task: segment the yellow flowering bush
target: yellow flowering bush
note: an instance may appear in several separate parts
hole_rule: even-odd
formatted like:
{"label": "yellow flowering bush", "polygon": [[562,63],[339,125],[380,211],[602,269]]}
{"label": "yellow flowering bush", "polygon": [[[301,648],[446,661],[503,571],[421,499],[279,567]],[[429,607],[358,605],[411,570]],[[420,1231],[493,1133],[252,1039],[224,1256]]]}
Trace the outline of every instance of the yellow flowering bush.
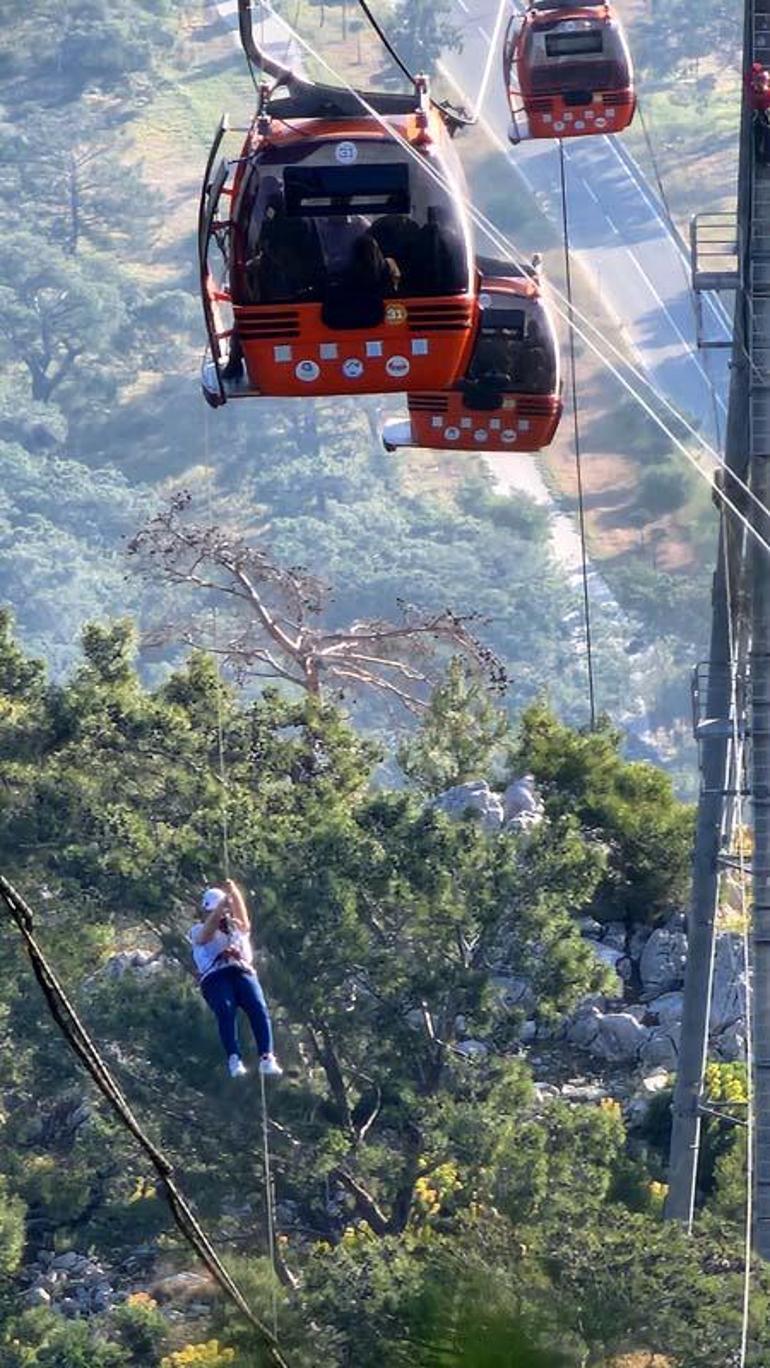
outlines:
{"label": "yellow flowering bush", "polygon": [[220,1345],[217,1339],[213,1339],[206,1342],[188,1345],[164,1357],[159,1368],[222,1368],[235,1360],[235,1350]]}
{"label": "yellow flowering bush", "polygon": [[746,1103],[748,1097],[746,1067],[741,1063],[712,1063],[707,1065],[705,1077],[705,1094],[712,1101],[737,1104]]}
{"label": "yellow flowering bush", "polygon": [[668,1190],[668,1185],[657,1181],[651,1181],[648,1185],[648,1189],[650,1208],[653,1214],[662,1215]]}
{"label": "yellow flowering bush", "polygon": [[152,1308],[156,1307],[157,1303],[155,1299],[148,1293],[144,1291],[137,1291],[129,1295],[126,1300],[125,1304],[131,1306],[143,1306]]}
{"label": "yellow flowering bush", "polygon": [[416,1180],[414,1190],[415,1215],[418,1220],[424,1220],[438,1214],[447,1198],[463,1186],[456,1168],[450,1161],[433,1169]]}

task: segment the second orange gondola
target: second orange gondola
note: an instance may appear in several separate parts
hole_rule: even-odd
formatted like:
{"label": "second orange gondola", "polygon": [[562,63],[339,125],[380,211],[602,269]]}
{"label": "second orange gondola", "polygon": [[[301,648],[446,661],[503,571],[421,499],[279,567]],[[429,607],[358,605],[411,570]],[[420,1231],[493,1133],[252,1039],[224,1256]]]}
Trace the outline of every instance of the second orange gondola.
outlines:
{"label": "second orange gondola", "polygon": [[512,16],[504,45],[504,71],[512,119],[510,138],[514,143],[524,138],[560,138],[620,131],[632,121],[636,103],[632,61],[622,26],[612,6],[602,0],[533,0],[524,17]]}
{"label": "second orange gondola", "polygon": [[535,451],[549,444],[556,433],[562,410],[560,368],[556,334],[536,271],[521,271],[507,263],[481,258],[478,263],[480,274],[480,322],[463,378],[447,392],[410,392],[408,396],[409,420],[386,423],[382,440],[389,451],[403,446],[462,451]]}

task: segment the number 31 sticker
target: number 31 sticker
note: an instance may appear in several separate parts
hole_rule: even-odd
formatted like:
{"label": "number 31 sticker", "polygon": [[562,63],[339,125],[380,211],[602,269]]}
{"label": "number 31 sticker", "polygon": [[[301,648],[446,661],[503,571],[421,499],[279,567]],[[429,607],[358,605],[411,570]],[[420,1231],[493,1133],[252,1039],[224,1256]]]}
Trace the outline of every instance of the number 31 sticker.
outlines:
{"label": "number 31 sticker", "polygon": [[340,163],[347,164],[351,164],[357,161],[358,154],[358,150],[354,142],[347,140],[343,140],[338,145],[335,151],[336,160]]}
{"label": "number 31 sticker", "polygon": [[402,324],[407,321],[408,315],[406,307],[400,303],[386,303],[385,318],[385,323],[392,326]]}

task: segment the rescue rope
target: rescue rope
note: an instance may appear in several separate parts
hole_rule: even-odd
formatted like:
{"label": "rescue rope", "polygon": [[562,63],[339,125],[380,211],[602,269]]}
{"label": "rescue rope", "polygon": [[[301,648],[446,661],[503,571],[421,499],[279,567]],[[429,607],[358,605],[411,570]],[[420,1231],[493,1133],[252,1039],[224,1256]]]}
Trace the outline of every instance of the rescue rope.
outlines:
{"label": "rescue rope", "polygon": [[596,729],[595,684],[593,660],[591,618],[588,576],[588,564],[583,486],[578,399],[576,377],[575,335],[572,296],[572,281],[567,191],[563,139],[558,139],[559,157],[564,259],[569,326],[568,330],[570,363],[573,433],[578,502],[578,516],[581,553],[581,567],[588,692],[591,731]]}
{"label": "rescue rope", "polygon": [[[220,788],[220,812],[223,865],[226,880],[230,878],[229,820],[227,799],[229,791],[224,734],[223,701],[222,703],[223,681],[219,663],[217,610],[215,606],[212,611],[213,647],[217,680],[216,697],[216,716],[218,761]],[[260,1072],[261,1114],[262,1121],[264,1186],[269,1259],[271,1271],[271,1299],[273,1335],[278,1338],[278,1312],[276,1275],[274,1205],[269,1146],[269,1118],[264,1074]],[[209,525],[214,526],[213,492],[214,474],[210,459],[210,419],[208,406],[204,408],[204,456],[207,475],[207,498]]]}
{"label": "rescue rope", "polygon": [[49,1011],[70,1048],[79,1059],[123,1126],[132,1134],[154,1167],[177,1227],[224,1293],[258,1333],[269,1368],[288,1368],[288,1363],[274,1334],[257,1316],[222,1262],[176,1181],[172,1163],[145,1132],[95,1044],[76,1012],[38,943],[34,931],[34,920],[31,908],[8,880],[0,873],[0,895],[22,936],[33,971],[43,994]]}
{"label": "rescue rope", "polygon": [[272,1275],[271,1284],[271,1302],[273,1334],[277,1337],[278,1331],[278,1310],[276,1277],[274,1202],[269,1143],[269,1124],[266,1089],[265,1075],[260,1072],[260,1080],[262,1119],[263,1156],[268,1236],[268,1249]]}
{"label": "rescue rope", "polygon": [[[724,490],[713,483],[712,473],[702,467],[699,459],[667,425],[661,416],[606,355],[607,350],[615,353],[622,364],[633,374],[697,441],[717,467],[727,472],[726,462],[676,409],[591,321],[575,307],[574,314],[600,338],[601,345],[593,341],[586,331],[575,323],[574,331],[609,372],[669,439],[707,484],[714,495],[725,508],[729,508],[751,536],[770,554],[770,544]],[[271,14],[286,28],[292,32],[296,40],[356,98],[369,116],[432,178],[455,199],[463,203],[473,221],[506,258],[518,266],[522,266],[523,256],[507,236],[440,172],[429,164],[368,101],[335,70],[318,51],[270,7]],[[733,472],[728,471],[730,483],[737,486],[770,516],[770,512],[746,482]],[[564,300],[562,293],[549,284],[550,295]],[[567,316],[566,309],[555,304],[555,310],[564,321]]]}
{"label": "rescue rope", "polygon": [[218,758],[220,789],[220,813],[224,875],[226,879],[230,879],[229,826],[229,820],[227,799],[228,793],[225,753],[222,694],[223,682],[219,667],[218,646],[218,629],[217,610],[215,606],[212,611],[213,631],[213,640],[217,678],[216,699],[216,717]]}

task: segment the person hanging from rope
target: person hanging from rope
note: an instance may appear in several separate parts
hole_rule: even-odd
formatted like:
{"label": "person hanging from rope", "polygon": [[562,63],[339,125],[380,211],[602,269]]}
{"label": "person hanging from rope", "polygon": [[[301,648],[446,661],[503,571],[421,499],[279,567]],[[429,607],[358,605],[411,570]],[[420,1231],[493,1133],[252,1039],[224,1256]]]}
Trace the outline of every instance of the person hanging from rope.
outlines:
{"label": "person hanging from rope", "polygon": [[189,938],[203,996],[216,1017],[221,1041],[227,1058],[230,1075],[237,1078],[247,1073],[239,1048],[237,1018],[238,1009],[242,1008],[249,1020],[260,1053],[259,1072],[269,1076],[279,1076],[283,1072],[273,1052],[272,1029],[267,1005],[254,966],[250,935],[251,923],[243,894],[235,882],[228,878],[222,887],[208,887],[202,895],[201,906],[204,918],[191,928]]}

